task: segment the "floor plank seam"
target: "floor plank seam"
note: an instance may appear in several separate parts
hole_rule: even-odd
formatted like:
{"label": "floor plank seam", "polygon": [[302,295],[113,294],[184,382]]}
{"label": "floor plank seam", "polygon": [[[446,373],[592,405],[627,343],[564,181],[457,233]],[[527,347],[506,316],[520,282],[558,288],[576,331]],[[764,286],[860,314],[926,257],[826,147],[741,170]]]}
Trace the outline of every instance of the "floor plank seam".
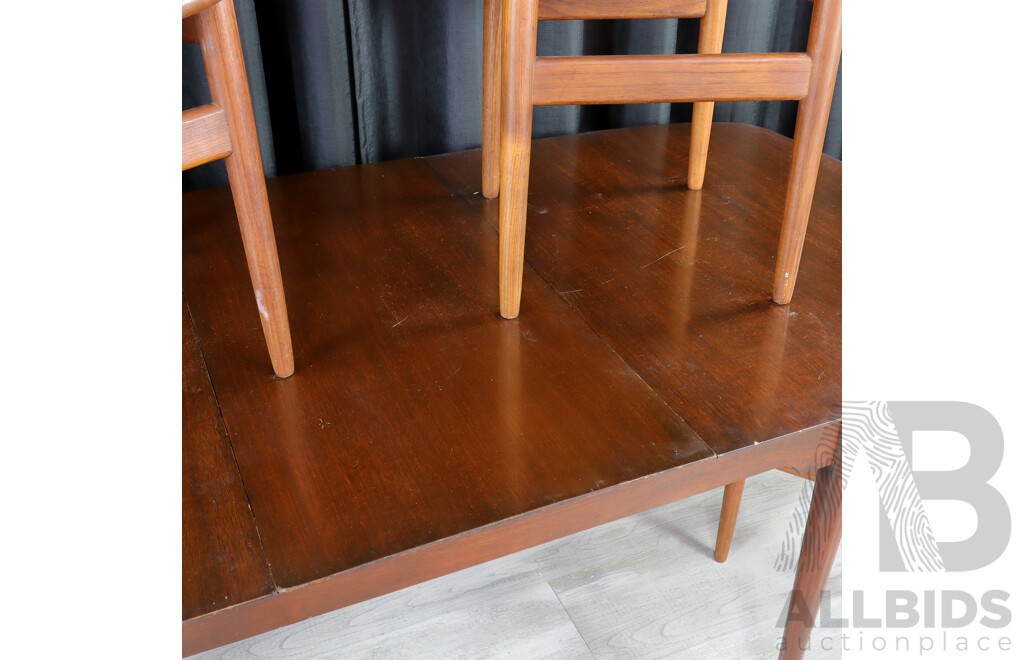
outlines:
{"label": "floor plank seam", "polygon": [[576,622],[562,600],[558,593],[551,584],[551,580],[545,580],[545,583],[558,600],[559,604],[576,631],[577,634],[586,646],[591,656],[596,659],[597,657],[589,642],[583,634]]}

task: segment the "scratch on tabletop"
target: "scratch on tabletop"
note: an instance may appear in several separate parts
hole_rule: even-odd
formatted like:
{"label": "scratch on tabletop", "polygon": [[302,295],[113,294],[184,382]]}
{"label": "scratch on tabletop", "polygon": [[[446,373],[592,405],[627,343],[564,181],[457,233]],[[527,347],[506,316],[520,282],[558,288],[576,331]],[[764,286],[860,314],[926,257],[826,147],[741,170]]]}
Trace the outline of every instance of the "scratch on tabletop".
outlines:
{"label": "scratch on tabletop", "polygon": [[646,268],[656,263],[674,253],[686,247],[685,245],[670,251],[660,257],[640,268],[641,270]]}

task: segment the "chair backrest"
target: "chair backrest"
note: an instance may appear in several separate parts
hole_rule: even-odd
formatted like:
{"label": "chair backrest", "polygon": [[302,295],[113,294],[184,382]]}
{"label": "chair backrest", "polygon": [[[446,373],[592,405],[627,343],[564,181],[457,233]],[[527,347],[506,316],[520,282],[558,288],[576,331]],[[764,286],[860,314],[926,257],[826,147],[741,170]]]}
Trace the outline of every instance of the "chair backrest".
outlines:
{"label": "chair backrest", "polygon": [[[522,272],[532,106],[553,105],[694,102],[693,130],[691,137],[688,188],[702,188],[714,101],[800,100],[772,299],[783,305],[791,300],[799,263],[841,50],[841,0],[816,0],[806,53],[721,54],[727,0],[503,0],[486,0],[485,22],[483,192],[487,198],[500,194],[501,314],[507,318],[518,316]],[[702,18],[698,54],[544,57],[536,56],[537,22],[545,20],[635,18],[698,18]]]}

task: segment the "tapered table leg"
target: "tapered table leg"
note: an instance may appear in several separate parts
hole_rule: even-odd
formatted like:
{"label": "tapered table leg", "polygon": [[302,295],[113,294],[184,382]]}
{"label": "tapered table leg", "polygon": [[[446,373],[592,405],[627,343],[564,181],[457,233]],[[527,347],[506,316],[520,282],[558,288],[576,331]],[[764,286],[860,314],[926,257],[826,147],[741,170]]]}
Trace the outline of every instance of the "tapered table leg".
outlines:
{"label": "tapered table leg", "polygon": [[745,484],[744,480],[725,485],[715,552],[715,560],[721,563],[726,561],[731,545]]}
{"label": "tapered table leg", "polygon": [[787,613],[787,618],[779,658],[783,660],[800,660],[808,647],[811,631],[818,612],[824,588],[841,540],[842,528],[842,473],[841,450],[837,450],[835,464],[818,470],[796,575]]}

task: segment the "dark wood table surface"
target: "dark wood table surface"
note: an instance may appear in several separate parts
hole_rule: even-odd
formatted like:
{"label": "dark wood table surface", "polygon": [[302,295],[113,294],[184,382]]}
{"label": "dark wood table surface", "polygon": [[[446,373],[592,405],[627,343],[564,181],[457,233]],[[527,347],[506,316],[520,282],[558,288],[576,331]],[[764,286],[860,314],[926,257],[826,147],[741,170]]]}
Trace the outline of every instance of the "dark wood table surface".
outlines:
{"label": "dark wood table surface", "polygon": [[187,655],[254,635],[785,465],[805,472],[832,464],[838,426],[841,376],[841,165],[824,157],[795,296],[790,306],[773,305],[770,293],[791,141],[759,128],[716,123],[702,192],[685,189],[689,125],[652,126],[541,140],[534,142],[522,313],[515,321],[498,316],[496,202],[480,197],[480,151],[384,163],[276,178],[268,183],[293,335],[296,372],[285,381],[272,376],[227,188],[185,194],[183,202],[183,287],[187,306],[183,339],[183,651]]}

